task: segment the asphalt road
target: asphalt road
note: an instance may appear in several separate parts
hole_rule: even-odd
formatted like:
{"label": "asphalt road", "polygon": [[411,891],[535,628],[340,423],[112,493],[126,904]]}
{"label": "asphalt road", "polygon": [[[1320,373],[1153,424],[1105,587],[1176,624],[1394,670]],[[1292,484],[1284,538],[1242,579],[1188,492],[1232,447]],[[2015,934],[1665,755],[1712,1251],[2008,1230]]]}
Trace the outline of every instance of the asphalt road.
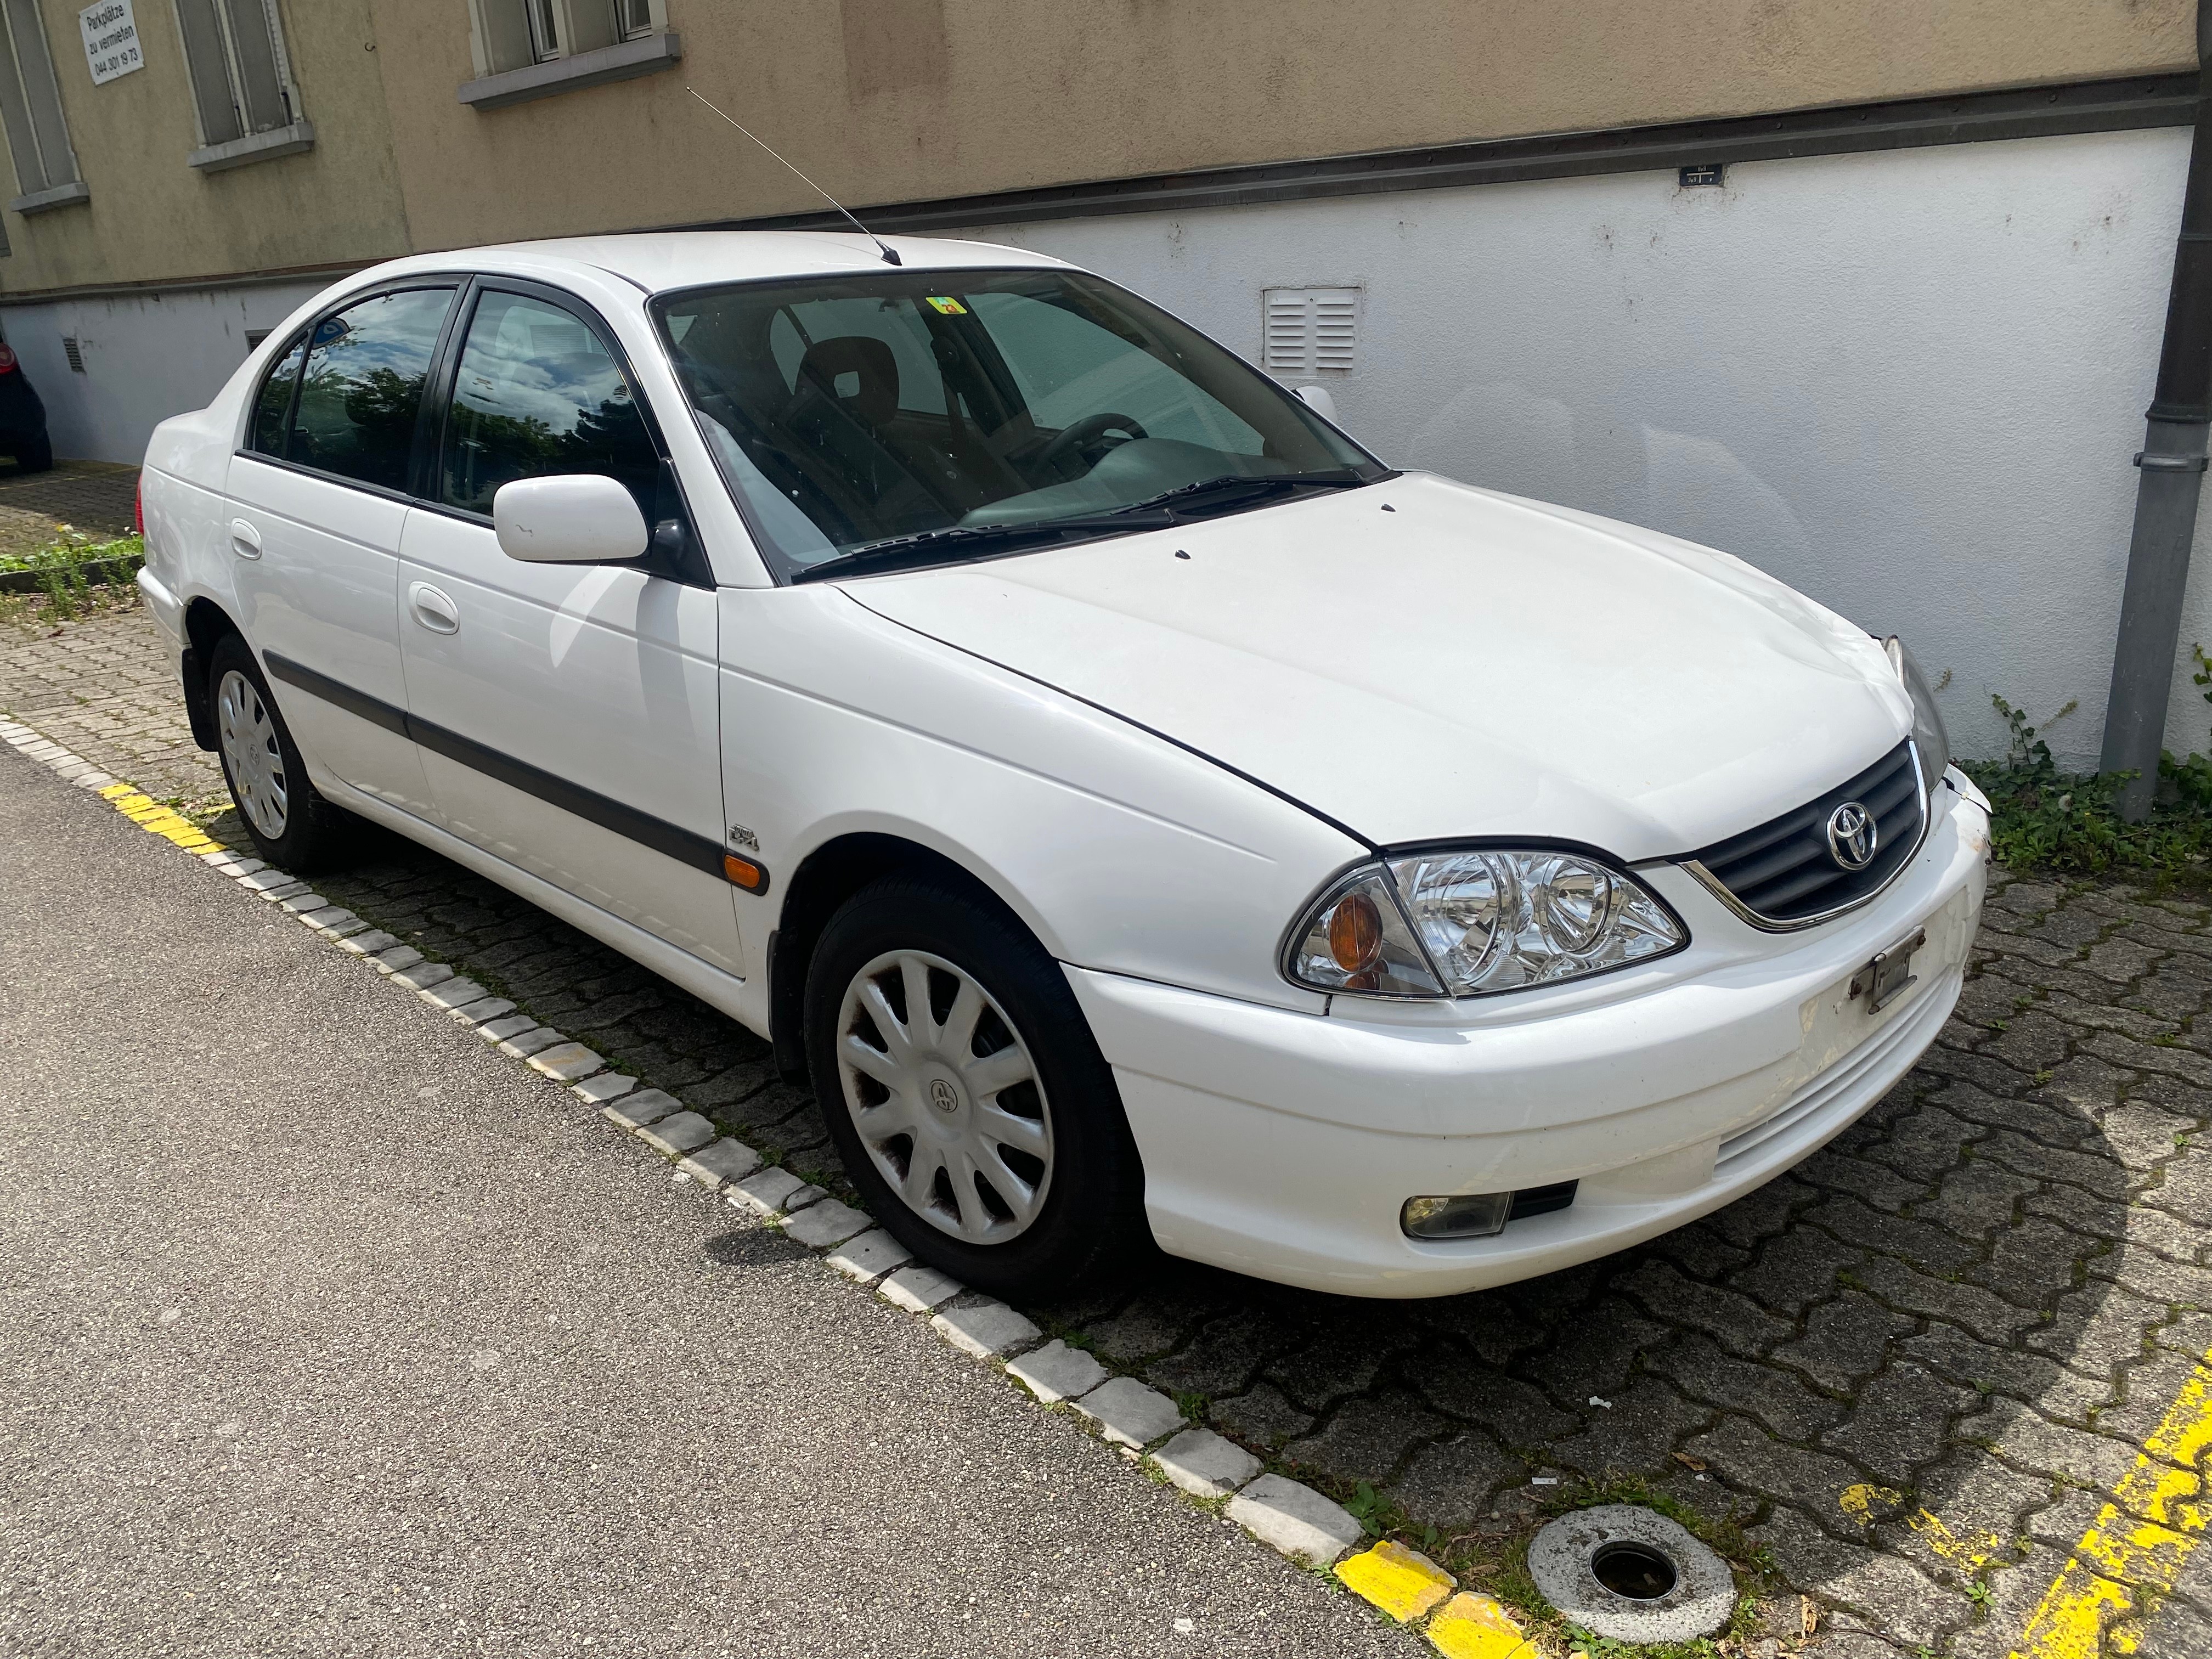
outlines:
{"label": "asphalt road", "polygon": [[1271,1655],[1412,1654],[1415,1644],[1224,1524],[1198,1513],[805,1252],[684,1186],[573,1097],[37,765],[0,748],[0,1650],[10,1655],[399,1654]]}

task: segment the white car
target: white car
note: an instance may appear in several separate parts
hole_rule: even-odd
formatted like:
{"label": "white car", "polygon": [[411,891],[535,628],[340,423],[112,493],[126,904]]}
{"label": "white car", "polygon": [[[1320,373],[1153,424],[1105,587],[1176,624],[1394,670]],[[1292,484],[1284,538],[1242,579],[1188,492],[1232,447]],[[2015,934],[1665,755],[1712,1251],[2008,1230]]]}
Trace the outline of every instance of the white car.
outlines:
{"label": "white car", "polygon": [[1541,1273],[1628,1246],[1716,1209],[1795,1164],[1856,1119],[1912,1066],[1954,1005],[1984,891],[1988,823],[1911,658],[1729,556],[1584,514],[1387,467],[1304,401],[1173,317],[1099,277],[1017,248],[840,234],[672,234],[547,242],[402,258],[344,280],[276,330],[210,406],[158,428],[143,471],[147,599],[176,641],[185,696],[264,857],[299,872],[332,854],[346,813],[386,825],[520,892],[762,1033],[789,1075],[811,1074],[853,1183],[921,1260],[999,1294],[1049,1294],[1112,1268],[1145,1244],[1262,1278],[1359,1296],[1445,1295]]}

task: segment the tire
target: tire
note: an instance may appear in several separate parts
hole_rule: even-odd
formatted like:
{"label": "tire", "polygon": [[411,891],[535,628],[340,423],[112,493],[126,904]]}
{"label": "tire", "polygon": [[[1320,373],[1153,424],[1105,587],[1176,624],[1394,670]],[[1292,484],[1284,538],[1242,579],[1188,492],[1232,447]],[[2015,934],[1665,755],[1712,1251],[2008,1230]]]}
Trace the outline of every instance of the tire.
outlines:
{"label": "tire", "polygon": [[54,462],[50,438],[42,434],[33,439],[26,439],[18,445],[15,456],[18,470],[23,472],[41,472],[52,470]]}
{"label": "tire", "polygon": [[349,815],[321,798],[310,783],[303,760],[250,648],[239,635],[225,634],[210,654],[209,703],[217,738],[216,749],[233,799],[259,856],[286,872],[301,874],[329,866],[344,857],[353,822]]}
{"label": "tire", "polygon": [[[1152,1244],[1142,1215],[1143,1171],[1113,1080],[1058,963],[997,907],[945,879],[894,876],[862,889],[833,915],[814,951],[807,979],[805,1022],[810,1069],[826,1121],[851,1179],[878,1221],[923,1262],[990,1295],[1049,1301],[1121,1274]],[[908,988],[920,982],[931,1003],[927,1024],[916,1027]],[[855,1042],[877,1051],[854,1063]]]}

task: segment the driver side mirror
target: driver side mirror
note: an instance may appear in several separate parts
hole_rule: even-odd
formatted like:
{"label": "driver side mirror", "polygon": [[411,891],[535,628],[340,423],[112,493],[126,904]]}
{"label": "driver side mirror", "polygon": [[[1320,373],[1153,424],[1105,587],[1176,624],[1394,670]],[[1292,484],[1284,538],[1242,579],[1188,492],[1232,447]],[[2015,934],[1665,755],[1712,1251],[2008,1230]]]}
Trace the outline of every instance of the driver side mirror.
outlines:
{"label": "driver side mirror", "polygon": [[1338,419],[1333,395],[1328,388],[1318,385],[1308,385],[1297,387],[1295,395],[1327,421],[1335,425]]}
{"label": "driver side mirror", "polygon": [[586,474],[516,479],[499,487],[493,501],[494,526],[500,546],[507,557],[527,562],[590,563],[627,562],[647,553],[649,538],[643,517],[630,490],[610,477]]}

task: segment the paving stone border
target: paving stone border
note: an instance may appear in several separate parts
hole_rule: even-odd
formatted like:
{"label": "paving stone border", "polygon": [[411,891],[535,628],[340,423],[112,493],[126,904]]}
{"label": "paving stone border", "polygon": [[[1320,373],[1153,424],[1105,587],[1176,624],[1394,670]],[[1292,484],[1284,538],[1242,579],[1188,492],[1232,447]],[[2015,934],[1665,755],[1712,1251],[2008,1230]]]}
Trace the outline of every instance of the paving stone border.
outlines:
{"label": "paving stone border", "polygon": [[[1167,1484],[1205,1498],[1229,1497],[1226,1517],[1303,1567],[1338,1568],[1365,1539],[1364,1528],[1349,1512],[1315,1489],[1260,1470],[1257,1459],[1188,1422],[1171,1396],[1106,1368],[1088,1353],[1054,1340],[1019,1311],[912,1262],[911,1254],[863,1212],[781,1167],[763,1167],[763,1155],[667,1095],[610,1072],[599,1055],[555,1030],[510,1012],[514,1005],[392,938],[283,871],[216,842],[196,825],[22,725],[0,720],[0,740],[103,799],[236,884],[373,967],[384,980],[477,1031],[487,1042],[568,1088],[609,1123],[672,1163],[674,1178],[691,1182],[818,1254],[832,1271],[927,1323],[951,1346],[1002,1370],[1045,1406],[1065,1406],[1104,1443],[1158,1471]],[[1387,1580],[1353,1568],[1340,1582],[1382,1607],[1365,1585]],[[1449,1629],[1432,1639],[1452,1659],[1489,1651],[1451,1644]]]}
{"label": "paving stone border", "polygon": [[[1502,1589],[1548,1515],[1633,1487],[1705,1528],[1739,1569],[1771,1564],[1748,1659],[1817,1647],[1824,1659],[2136,1654],[2142,1659],[2212,1655],[2212,1540],[2168,1534],[2172,1504],[2202,1502],[2204,1423],[2169,1415],[2191,1394],[2212,1392],[2212,910],[2202,903],[2096,881],[2067,884],[1991,872],[1991,892],[1960,1006],[1917,1070],[1828,1148],[1770,1186],[1637,1249],[1527,1284],[1431,1304],[1359,1304],[1174,1263],[1115,1293],[991,1317],[959,1285],[911,1262],[882,1267],[871,1227],[820,1253],[835,1272],[1012,1370],[1058,1341],[1181,1407],[1186,1424],[1164,1443],[1114,1452],[1211,1507],[1225,1510],[1260,1474],[1315,1490],[1471,1582]],[[715,1132],[684,1159],[763,1153],[759,1168],[719,1176],[723,1200],[766,1218],[852,1200],[811,1092],[777,1079],[763,1044],[708,1009],[502,890],[406,843],[371,842],[359,866],[297,885],[273,872],[265,887],[523,1061],[598,1067],[569,1085],[591,1108],[617,1107],[635,1134],[691,1113]],[[34,642],[19,653],[72,703],[27,714],[53,737],[142,779],[165,733],[187,744],[170,679],[167,727],[133,701],[118,734],[94,731],[78,714],[115,702],[100,676],[137,617]],[[1504,1612],[1462,1589],[1420,1616],[1442,1651],[1501,1652]],[[95,784],[155,834],[190,845],[198,832],[129,785]],[[1372,1548],[1343,1558],[1360,1595],[1402,1620]],[[1250,1463],[1210,1476],[1186,1437],[1207,1434]],[[62,646],[102,667],[73,680],[49,660]],[[94,769],[48,743],[40,757],[82,781]],[[1044,1405],[1104,1440],[1067,1399]]]}

